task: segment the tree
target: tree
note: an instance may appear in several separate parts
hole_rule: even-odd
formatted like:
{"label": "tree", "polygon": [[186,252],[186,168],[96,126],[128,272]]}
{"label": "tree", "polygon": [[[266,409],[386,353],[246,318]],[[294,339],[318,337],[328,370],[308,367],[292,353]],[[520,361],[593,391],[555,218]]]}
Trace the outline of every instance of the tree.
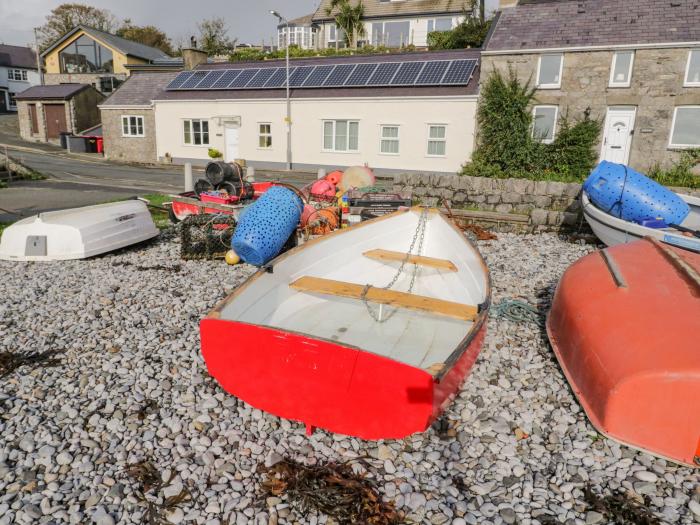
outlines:
{"label": "tree", "polygon": [[40,49],[43,51],[64,35],[79,25],[85,25],[101,31],[112,32],[116,25],[116,19],[112,13],[105,9],[101,9],[90,6],[77,3],[67,3],[57,6],[46,18],[46,22],[39,30]]}
{"label": "tree", "polygon": [[237,39],[230,39],[228,36],[228,30],[225,20],[220,17],[213,18],[201,21],[198,25],[199,35],[199,48],[206,52],[211,56],[226,54],[234,50]]}
{"label": "tree", "polygon": [[125,19],[121,27],[116,31],[116,35],[131,41],[138,42],[161,50],[167,54],[172,56],[174,52],[171,41],[165,33],[152,25],[142,26],[133,25],[130,19]]}
{"label": "tree", "polygon": [[481,47],[486,38],[492,21],[485,18],[485,0],[470,0],[465,9],[464,14],[464,21],[450,31],[439,31],[428,33],[428,45],[431,50],[436,49],[453,49],[474,48]]}
{"label": "tree", "polygon": [[330,15],[334,14],[335,24],[344,31],[346,44],[353,49],[357,47],[357,40],[366,34],[364,23],[362,21],[364,14],[364,6],[361,0],[354,7],[350,4],[350,0],[331,0],[330,6],[326,9],[326,13]]}

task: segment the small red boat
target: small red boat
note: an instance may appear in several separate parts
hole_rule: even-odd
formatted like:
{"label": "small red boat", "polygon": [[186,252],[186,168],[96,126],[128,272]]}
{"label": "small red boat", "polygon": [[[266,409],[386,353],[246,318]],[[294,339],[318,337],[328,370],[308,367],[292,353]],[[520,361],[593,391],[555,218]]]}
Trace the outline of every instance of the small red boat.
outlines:
{"label": "small red boat", "polygon": [[201,323],[201,350],[210,374],[230,393],[256,407],[279,416],[305,423],[308,433],[315,427],[367,439],[401,438],[427,429],[452,399],[477,358],[484,338],[491,291],[489,272],[479,252],[453,224],[436,210],[411,209],[390,214],[313,240],[278,257],[217,306]]}
{"label": "small red boat", "polygon": [[560,365],[591,422],[602,434],[631,447],[689,466],[700,467],[700,255],[665,245],[650,237],[630,244],[612,247],[584,257],[567,270],[558,286],[547,322],[549,338]]}

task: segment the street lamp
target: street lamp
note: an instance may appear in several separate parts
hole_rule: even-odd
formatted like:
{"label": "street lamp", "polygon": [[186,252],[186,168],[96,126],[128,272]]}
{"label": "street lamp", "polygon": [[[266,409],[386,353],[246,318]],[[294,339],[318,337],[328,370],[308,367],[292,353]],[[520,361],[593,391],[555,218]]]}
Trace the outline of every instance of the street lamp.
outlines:
{"label": "street lamp", "polygon": [[279,21],[285,25],[285,38],[286,60],[286,100],[287,114],[286,118],[287,128],[287,170],[292,170],[292,149],[291,120],[290,80],[289,47],[290,43],[289,26],[289,21],[275,10],[270,10],[270,14],[276,17]]}

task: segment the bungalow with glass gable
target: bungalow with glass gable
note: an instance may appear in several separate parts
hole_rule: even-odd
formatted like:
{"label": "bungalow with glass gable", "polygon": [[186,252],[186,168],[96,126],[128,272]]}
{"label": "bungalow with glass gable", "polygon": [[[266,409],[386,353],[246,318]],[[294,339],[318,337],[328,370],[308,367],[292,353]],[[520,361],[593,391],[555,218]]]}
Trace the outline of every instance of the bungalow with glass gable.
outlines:
{"label": "bungalow with glass gable", "polygon": [[[297,59],[292,61],[290,100],[290,151],[288,156],[287,136],[288,130],[284,61],[272,61],[226,64],[202,64],[193,72],[183,72],[154,97],[154,128],[136,126],[137,134],[155,134],[155,158],[161,162],[205,164],[210,160],[209,149],[214,148],[223,153],[225,160],[245,159],[249,165],[271,169],[284,169],[290,160],[294,169],[339,168],[355,165],[367,165],[380,172],[455,173],[472,156],[477,101],[479,50],[455,50],[451,51]],[[105,111],[118,97],[118,93],[102,106],[105,123],[105,144],[109,144]],[[123,104],[115,114],[120,118],[139,115]],[[130,124],[122,129],[122,140],[132,133]],[[134,79],[126,83],[123,89],[138,85]],[[121,147],[125,157],[130,149]]]}
{"label": "bungalow with glass gable", "polygon": [[511,67],[522,82],[531,81],[536,89],[535,98],[533,135],[546,142],[555,140],[561,116],[580,117],[586,114],[604,123],[599,145],[599,159],[628,164],[644,172],[656,164],[667,166],[678,160],[683,149],[700,148],[700,4],[695,0],[676,0],[663,4],[653,0],[558,0],[501,0],[501,7],[482,55],[482,84],[495,69],[507,74]]}

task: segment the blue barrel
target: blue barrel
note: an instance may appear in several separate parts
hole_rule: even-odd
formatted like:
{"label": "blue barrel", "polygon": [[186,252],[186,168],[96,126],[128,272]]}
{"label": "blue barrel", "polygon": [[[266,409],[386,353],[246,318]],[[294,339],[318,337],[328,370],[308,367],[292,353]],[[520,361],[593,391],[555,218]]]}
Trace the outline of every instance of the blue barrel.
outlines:
{"label": "blue barrel", "polygon": [[661,218],[668,224],[681,224],[686,218],[690,211],[689,205],[673,192],[649,178],[624,165],[602,161],[593,171],[583,185],[583,189],[595,206],[614,216],[630,222],[640,222],[645,219],[654,218]]}
{"label": "blue barrel", "polygon": [[277,256],[299,223],[303,206],[301,199],[290,189],[280,186],[273,186],[268,190],[239,217],[239,221],[232,239],[232,248],[244,262],[257,266],[261,266]]}

